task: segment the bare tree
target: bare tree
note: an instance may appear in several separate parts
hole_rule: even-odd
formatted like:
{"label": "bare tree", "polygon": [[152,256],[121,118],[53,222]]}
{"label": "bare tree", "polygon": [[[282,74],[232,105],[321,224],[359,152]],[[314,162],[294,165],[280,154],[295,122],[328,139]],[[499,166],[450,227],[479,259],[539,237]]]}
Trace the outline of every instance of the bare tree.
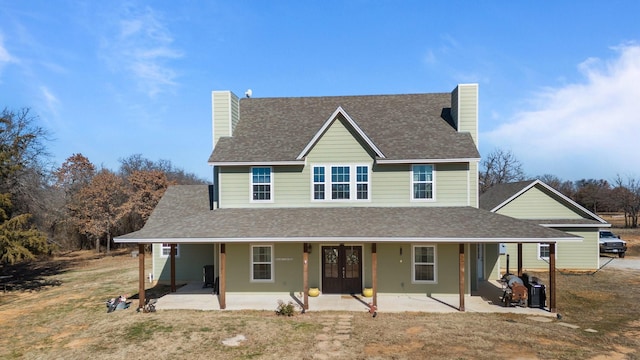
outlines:
{"label": "bare tree", "polygon": [[617,175],[615,182],[615,187],[612,196],[616,202],[623,210],[625,214],[625,227],[630,227],[634,228],[638,227],[638,218],[640,214],[640,180],[630,177],[629,176],[625,182],[620,175]]}
{"label": "bare tree", "polygon": [[507,151],[500,149],[496,149],[488,154],[486,158],[481,162],[481,169],[479,175],[479,181],[480,193],[483,193],[494,185],[519,181],[525,180],[525,175],[520,162],[511,151]]}
{"label": "bare tree", "polygon": [[550,174],[545,174],[537,177],[537,178],[569,198],[573,199],[575,195],[575,187],[573,181],[565,181],[554,175]]}
{"label": "bare tree", "polygon": [[195,174],[185,172],[183,169],[177,168],[168,160],[163,160],[153,161],[144,157],[140,154],[135,154],[119,160],[120,164],[119,172],[122,177],[127,178],[136,171],[162,171],[166,176],[167,180],[173,183],[183,185],[189,185],[206,184],[206,180],[198,178]]}
{"label": "bare tree", "polygon": [[611,198],[611,188],[609,184],[606,180],[587,179],[583,179],[576,181],[576,192],[574,196],[574,200],[581,205],[595,213],[611,209],[609,198]]}

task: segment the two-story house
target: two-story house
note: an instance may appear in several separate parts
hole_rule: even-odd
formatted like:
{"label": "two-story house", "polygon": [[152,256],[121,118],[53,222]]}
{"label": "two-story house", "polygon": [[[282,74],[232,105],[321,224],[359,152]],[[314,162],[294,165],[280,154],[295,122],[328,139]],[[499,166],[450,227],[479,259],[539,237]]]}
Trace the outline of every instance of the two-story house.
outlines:
{"label": "two-story house", "polygon": [[[304,306],[308,307],[307,289],[319,288],[322,294],[353,294],[372,287],[374,305],[379,293],[430,296],[437,294],[458,294],[460,310],[464,310],[464,299],[482,280],[499,278],[499,243],[547,243],[553,253],[557,242],[582,240],[566,233],[478,208],[478,84],[462,84],[449,93],[394,95],[271,98],[240,98],[228,91],[212,92],[213,149],[208,163],[213,166],[214,186],[171,186],[142,230],[117,238],[118,243],[153,244],[153,275],[158,281],[175,282],[202,281],[202,268],[209,265],[218,280],[220,308],[226,308],[226,293],[304,293]],[[145,274],[141,269],[140,278],[142,296],[144,291]],[[553,282],[549,307],[555,311]]]}

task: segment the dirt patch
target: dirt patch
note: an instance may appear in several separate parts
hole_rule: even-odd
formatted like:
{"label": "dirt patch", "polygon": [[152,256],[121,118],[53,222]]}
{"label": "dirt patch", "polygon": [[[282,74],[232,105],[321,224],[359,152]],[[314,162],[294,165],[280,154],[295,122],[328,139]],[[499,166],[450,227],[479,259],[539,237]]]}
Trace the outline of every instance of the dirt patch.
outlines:
{"label": "dirt patch", "polygon": [[416,341],[411,341],[403,344],[388,345],[375,343],[366,344],[364,352],[366,356],[384,356],[401,354],[410,353],[423,348],[424,344]]}

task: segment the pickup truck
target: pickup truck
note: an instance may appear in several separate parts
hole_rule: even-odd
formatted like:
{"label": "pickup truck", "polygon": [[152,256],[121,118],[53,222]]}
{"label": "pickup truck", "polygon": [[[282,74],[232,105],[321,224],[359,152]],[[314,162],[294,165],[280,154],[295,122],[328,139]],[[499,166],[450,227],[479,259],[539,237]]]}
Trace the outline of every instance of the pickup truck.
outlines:
{"label": "pickup truck", "polygon": [[619,236],[616,236],[613,232],[609,231],[601,230],[599,233],[599,246],[601,254],[606,253],[610,253],[617,254],[620,258],[624,258],[627,249],[627,245],[625,241],[621,240]]}

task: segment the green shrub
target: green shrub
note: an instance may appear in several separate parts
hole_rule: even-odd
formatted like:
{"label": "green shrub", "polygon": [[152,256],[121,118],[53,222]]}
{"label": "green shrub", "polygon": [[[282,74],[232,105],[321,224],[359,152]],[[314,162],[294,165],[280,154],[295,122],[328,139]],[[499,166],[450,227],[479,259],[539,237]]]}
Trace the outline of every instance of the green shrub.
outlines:
{"label": "green shrub", "polygon": [[289,302],[285,304],[282,300],[278,300],[278,305],[276,311],[275,311],[277,315],[287,316],[291,316],[295,315],[296,311],[296,307],[292,301],[289,301]]}

